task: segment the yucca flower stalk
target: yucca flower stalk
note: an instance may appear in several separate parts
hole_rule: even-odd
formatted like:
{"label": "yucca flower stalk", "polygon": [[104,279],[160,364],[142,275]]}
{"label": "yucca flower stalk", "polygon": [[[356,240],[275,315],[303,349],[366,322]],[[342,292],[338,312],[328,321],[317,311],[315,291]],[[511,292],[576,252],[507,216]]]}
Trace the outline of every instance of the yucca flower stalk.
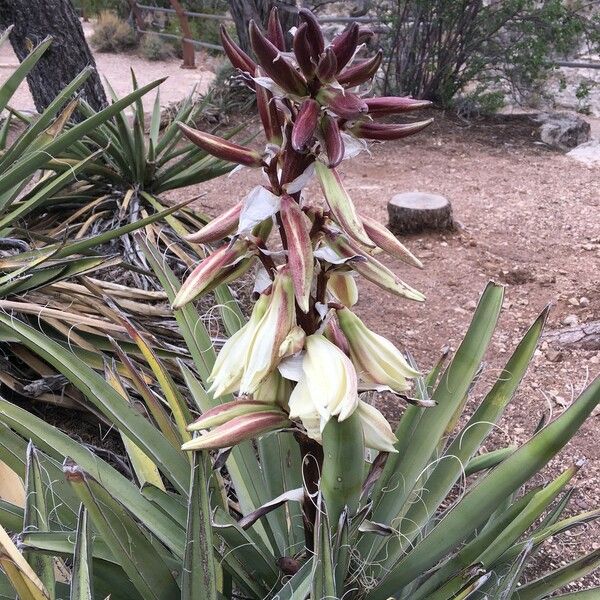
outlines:
{"label": "yucca flower stalk", "polygon": [[[248,324],[224,345],[209,378],[215,399],[236,392],[238,399],[228,403],[218,420],[201,418],[191,429],[206,432],[185,445],[186,449],[225,447],[272,430],[279,422],[294,429],[305,454],[318,442],[328,456],[328,444],[352,444],[362,454],[365,446],[384,452],[394,452],[395,436],[382,414],[358,395],[368,385],[404,393],[410,389],[410,379],[418,375],[392,343],[366,328],[350,311],[358,296],[353,270],[393,294],[420,301],[425,298],[370,255],[377,247],[418,267],[421,263],[382,225],[362,216],[343,186],[337,166],[365,145],[361,138],[395,139],[416,133],[430,124],[431,119],[405,125],[376,124],[375,118],[425,107],[430,103],[405,97],[365,98],[371,82],[381,63],[381,52],[365,60],[354,60],[360,40],[367,36],[354,24],[327,45],[316,18],[309,11],[300,10],[300,26],[294,31],[291,54],[286,52],[276,10],[272,12],[266,34],[255,22],[250,23],[250,39],[256,62],[239,48],[223,28],[222,41],[226,54],[256,93],[258,110],[267,143],[263,153],[181,124],[182,133],[209,154],[251,168],[262,168],[267,181],[191,237],[189,241],[219,244],[184,283],[173,304],[178,308],[219,283],[230,281],[254,262],[273,282],[262,291]],[[272,411],[265,410],[265,379],[278,372],[289,385],[280,387]],[[319,208],[302,190],[314,176],[320,181],[326,209]],[[331,430],[350,417],[357,423],[358,439],[346,440]],[[274,223],[285,253],[277,255],[260,232]],[[326,491],[325,500],[328,505],[345,506],[346,500],[335,500]]]}

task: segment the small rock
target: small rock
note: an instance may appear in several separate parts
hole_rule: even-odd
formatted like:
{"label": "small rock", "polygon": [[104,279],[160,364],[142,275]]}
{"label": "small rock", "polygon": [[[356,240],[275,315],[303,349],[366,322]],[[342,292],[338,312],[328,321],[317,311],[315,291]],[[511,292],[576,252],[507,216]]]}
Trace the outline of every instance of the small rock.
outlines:
{"label": "small rock", "polygon": [[590,300],[586,297],[584,296],[579,299],[579,305],[583,307],[585,307],[589,306],[590,302]]}
{"label": "small rock", "polygon": [[592,140],[578,145],[567,153],[568,156],[584,164],[591,166],[596,164],[600,164],[600,140]]}
{"label": "small rock", "polygon": [[558,395],[553,398],[556,403],[557,404],[563,408],[567,408],[569,406],[569,402],[563,397],[559,395]]}
{"label": "small rock", "polygon": [[590,139],[591,126],[586,120],[579,116],[568,113],[553,113],[548,115],[544,116],[544,122],[540,128],[540,137],[543,142],[553,147],[563,151],[570,150],[589,141]]}
{"label": "small rock", "polygon": [[572,314],[571,315],[567,315],[562,321],[564,325],[569,326],[575,326],[579,324],[579,320],[577,316]]}
{"label": "small rock", "polygon": [[513,430],[515,434],[520,435],[524,433],[525,432],[524,428],[520,427],[515,427]]}
{"label": "small rock", "polygon": [[568,303],[574,306],[579,306],[579,301],[576,297],[572,297],[568,299]]}
{"label": "small rock", "polygon": [[589,361],[590,363],[595,364],[600,364],[600,353],[598,353],[590,358]]}
{"label": "small rock", "polygon": [[476,301],[472,300],[463,305],[466,310],[475,310],[477,306],[477,305]]}
{"label": "small rock", "polygon": [[563,356],[562,352],[555,350],[548,350],[546,353],[546,357],[548,361],[556,363],[560,362],[563,360]]}

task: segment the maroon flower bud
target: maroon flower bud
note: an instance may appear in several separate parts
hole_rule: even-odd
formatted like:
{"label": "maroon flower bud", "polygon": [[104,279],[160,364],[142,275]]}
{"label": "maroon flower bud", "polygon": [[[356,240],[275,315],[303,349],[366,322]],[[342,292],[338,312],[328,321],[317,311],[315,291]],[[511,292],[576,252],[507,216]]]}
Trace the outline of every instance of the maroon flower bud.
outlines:
{"label": "maroon flower bud", "polygon": [[212,450],[234,446],[246,440],[257,438],[266,433],[278,429],[282,429],[292,425],[287,416],[282,410],[274,410],[234,417],[228,422],[203,435],[196,437],[182,445],[181,449],[186,451],[203,450]]}
{"label": "maroon flower bud", "polygon": [[324,39],[319,22],[313,13],[306,9],[299,9],[299,16],[301,21],[307,24],[307,36],[310,44],[313,49],[314,53],[318,56],[324,52]]}
{"label": "maroon flower bud", "polygon": [[299,96],[303,96],[307,94],[307,89],[305,81],[292,65],[288,62],[275,45],[272,44],[262,33],[254,21],[250,21],[249,29],[251,45],[260,65],[271,79],[285,91]]}
{"label": "maroon flower bud", "polygon": [[307,35],[308,26],[303,22],[297,30],[293,39],[293,48],[296,59],[299,66],[306,78],[309,79],[314,75],[316,67],[316,62],[311,50]]}
{"label": "maroon flower bud", "polygon": [[281,175],[280,180],[282,186],[291,182],[303,173],[310,163],[314,158],[309,154],[297,152],[292,148],[288,148],[283,154],[283,163],[281,167]]}
{"label": "maroon flower bud", "polygon": [[285,51],[285,39],[280,20],[279,20],[277,7],[273,7],[270,12],[267,27],[267,37],[272,44],[282,51]]}
{"label": "maroon flower bud", "polygon": [[368,107],[368,114],[374,117],[377,117],[409,111],[427,107],[432,105],[432,102],[425,100],[420,100],[409,97],[402,97],[390,96],[388,97],[377,97],[364,99]]}
{"label": "maroon flower bud", "polygon": [[196,145],[217,158],[251,167],[259,167],[263,165],[263,161],[261,156],[258,152],[219,137],[192,128],[179,121],[177,124],[187,138]]}
{"label": "maroon flower bud", "polygon": [[212,220],[199,231],[195,233],[185,236],[186,241],[193,243],[198,243],[205,244],[221,240],[227,236],[235,232],[238,226],[239,217],[245,202],[241,201]]}
{"label": "maroon flower bud", "polygon": [[324,83],[327,83],[333,80],[338,70],[336,55],[332,49],[328,47],[321,56],[318,64],[316,73],[319,80]]}
{"label": "maroon flower bud", "polygon": [[239,69],[254,76],[256,65],[252,59],[235,43],[229,35],[225,27],[221,24],[220,34],[222,45],[230,61],[234,67]]}
{"label": "maroon flower bud", "polygon": [[338,70],[343,69],[348,63],[353,56],[358,44],[359,26],[355,22],[334,38],[331,44],[331,48],[335,54],[337,61]]}
{"label": "maroon flower bud", "polygon": [[[264,86],[256,85],[256,94],[257,106],[259,114],[267,140],[272,144],[280,145],[282,141],[282,137],[281,124],[278,111],[272,95]],[[261,76],[265,73],[259,68],[257,68],[257,75]]]}
{"label": "maroon flower bud", "polygon": [[336,167],[343,160],[345,149],[344,144],[338,124],[337,119],[330,115],[324,114],[321,120],[321,131],[323,139],[324,149],[327,155],[328,161],[327,165],[331,168]]}
{"label": "maroon flower bud", "polygon": [[349,67],[339,74],[337,79],[340,84],[349,87],[353,87],[372,79],[376,73],[382,61],[383,54],[381,50],[373,57]]}
{"label": "maroon flower bud", "polygon": [[239,276],[239,270],[250,266],[248,260],[253,253],[250,242],[239,239],[232,244],[226,244],[221,247],[201,261],[184,282],[177,294],[172,305],[174,309],[180,308],[201,294],[228,280],[231,275],[235,274]]}
{"label": "maroon flower bud", "polygon": [[358,137],[374,140],[386,141],[391,140],[397,140],[414,134],[419,132],[432,123],[433,118],[426,120],[408,124],[385,124],[369,122],[363,122],[355,124],[351,129],[351,132]]}
{"label": "maroon flower bud", "polygon": [[327,167],[322,163],[316,160],[315,165],[317,177],[333,218],[333,219],[342,230],[359,243],[367,247],[374,248],[375,245],[368,236],[358,215],[356,209],[352,200],[343,186],[339,174],[334,170]]}
{"label": "maroon flower bud", "polygon": [[353,119],[358,117],[367,112],[368,107],[365,101],[356,94],[346,91],[342,91],[332,88],[328,88],[319,91],[317,95],[317,100],[323,105],[327,106],[336,114],[340,117],[346,119]]}
{"label": "maroon flower bud", "polygon": [[313,251],[310,236],[310,222],[296,201],[290,195],[282,195],[280,214],[283,227],[286,235],[288,251],[288,265],[293,284],[296,301],[301,310],[306,314],[309,309],[309,303],[314,267]]}
{"label": "maroon flower bud", "polygon": [[350,349],[348,341],[340,327],[336,316],[332,316],[327,322],[324,332],[325,337],[334,344],[347,355],[350,356]]}
{"label": "maroon flower bud", "polygon": [[369,237],[378,247],[391,256],[398,258],[406,263],[419,268],[423,268],[421,261],[416,257],[397,239],[395,235],[384,226],[374,219],[364,215],[360,217],[366,232]]}
{"label": "maroon flower bud", "polygon": [[390,270],[370,255],[362,253],[360,247],[356,245],[353,241],[346,238],[342,235],[331,232],[326,232],[326,238],[331,246],[339,256],[347,258],[353,258],[361,255],[364,259],[360,261],[355,260],[350,263],[351,267],[366,279],[383,289],[394,294],[418,301],[422,301],[426,298],[422,294],[401,280]]}
{"label": "maroon flower bud", "polygon": [[273,412],[278,408],[272,404],[251,399],[245,397],[241,397],[232,401],[223,403],[216,406],[203,413],[194,421],[187,426],[187,431],[198,431],[220,426],[239,416],[255,414],[265,412]]}
{"label": "maroon flower bud", "polygon": [[317,126],[320,107],[318,103],[312,99],[306,99],[301,106],[293,126],[291,138],[292,147],[297,151],[301,151],[309,142],[313,137]]}

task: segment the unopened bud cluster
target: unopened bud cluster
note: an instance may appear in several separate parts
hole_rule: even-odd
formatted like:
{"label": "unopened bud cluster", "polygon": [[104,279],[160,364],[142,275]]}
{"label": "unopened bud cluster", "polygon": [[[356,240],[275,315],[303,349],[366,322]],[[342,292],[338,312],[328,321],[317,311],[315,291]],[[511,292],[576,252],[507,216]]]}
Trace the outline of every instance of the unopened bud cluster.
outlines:
{"label": "unopened bud cluster", "polygon": [[[350,309],[359,300],[355,274],[398,296],[420,301],[425,298],[374,257],[380,250],[418,268],[422,264],[382,224],[360,214],[343,185],[336,166],[365,147],[365,140],[396,140],[421,131],[431,120],[402,124],[380,123],[376,119],[425,107],[430,103],[405,97],[365,98],[365,91],[381,65],[382,53],[360,61],[355,55],[372,33],[353,23],[327,45],[317,19],[308,10],[300,10],[300,25],[293,30],[290,53],[275,9],[264,33],[255,22],[250,22],[251,59],[222,28],[222,44],[231,62],[255,91],[260,119],[268,142],[263,153],[180,124],[185,135],[206,152],[218,158],[263,171],[265,182],[189,238],[190,242],[218,245],[185,281],[174,303],[177,308],[219,285],[233,281],[254,266],[262,272],[256,281],[266,280],[247,324],[225,343],[211,372],[209,393],[225,401],[190,425],[191,430],[205,432],[184,445],[184,450],[224,448],[274,430],[293,428],[321,443],[324,428],[332,419],[343,421],[355,413],[360,416],[365,447],[394,453],[395,436],[382,414],[360,397],[363,391],[384,389],[400,395],[408,391],[416,372],[392,343],[369,329]],[[301,190],[316,176],[326,204],[311,203]],[[275,225],[284,251],[269,250],[269,235]]]}

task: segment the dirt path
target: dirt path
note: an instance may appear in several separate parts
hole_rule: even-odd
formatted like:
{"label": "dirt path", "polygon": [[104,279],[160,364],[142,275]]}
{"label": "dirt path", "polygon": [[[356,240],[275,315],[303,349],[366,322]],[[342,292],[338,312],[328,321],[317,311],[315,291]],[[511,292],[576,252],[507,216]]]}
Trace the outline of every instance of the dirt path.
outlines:
{"label": "dirt path", "polygon": [[[131,68],[135,72],[139,85],[144,85],[161,77],[168,76],[168,80],[160,86],[161,105],[166,106],[185,97],[196,84],[198,93],[205,93],[214,78],[214,73],[202,65],[202,60],[197,60],[198,68],[193,70],[180,69],[181,60],[174,58],[167,61],[148,61],[134,53],[118,54],[93,52],[98,71],[102,78],[106,77],[119,97],[131,92]],[[6,80],[18,65],[18,60],[8,42],[0,50],[0,83]],[[13,107],[20,110],[36,110],[26,82],[20,85],[11,101]],[[154,94],[148,94],[143,99],[145,109],[151,109],[154,101]],[[93,33],[93,23],[82,23],[87,41]]]}
{"label": "dirt path", "polygon": [[[599,172],[536,144],[531,125],[525,121],[502,125],[466,124],[447,120],[438,114],[436,124],[419,138],[374,147],[372,159],[364,154],[347,163],[342,169],[346,185],[359,210],[386,223],[386,202],[394,193],[417,190],[443,194],[451,200],[462,229],[453,233],[408,236],[404,241],[426,263],[425,271],[411,270],[398,261],[386,260],[389,266],[428,296],[426,303],[418,304],[392,298],[363,280],[357,312],[370,325],[413,353],[424,370],[430,368],[445,343],[456,349],[473,314],[475,303],[490,278],[506,285],[504,309],[483,373],[474,393],[478,397],[485,393],[522,335],[544,307],[553,304],[547,328],[560,328],[564,319],[572,314],[581,322],[600,319],[600,197]],[[490,445],[521,443],[529,437],[542,416],[561,413],[593,377],[600,375],[600,352],[570,351],[555,352],[544,343]],[[586,457],[588,463],[577,477],[574,509],[589,510],[600,505],[600,412],[596,413],[560,457],[550,464],[553,475],[575,460]],[[242,193],[258,181],[257,173],[248,170],[198,188],[207,195],[201,201],[202,208],[212,215],[239,200]],[[583,549],[599,547],[598,529],[565,537],[555,555],[567,561]],[[187,198],[196,190],[185,190],[182,195]],[[592,575],[585,584],[600,581]]]}

